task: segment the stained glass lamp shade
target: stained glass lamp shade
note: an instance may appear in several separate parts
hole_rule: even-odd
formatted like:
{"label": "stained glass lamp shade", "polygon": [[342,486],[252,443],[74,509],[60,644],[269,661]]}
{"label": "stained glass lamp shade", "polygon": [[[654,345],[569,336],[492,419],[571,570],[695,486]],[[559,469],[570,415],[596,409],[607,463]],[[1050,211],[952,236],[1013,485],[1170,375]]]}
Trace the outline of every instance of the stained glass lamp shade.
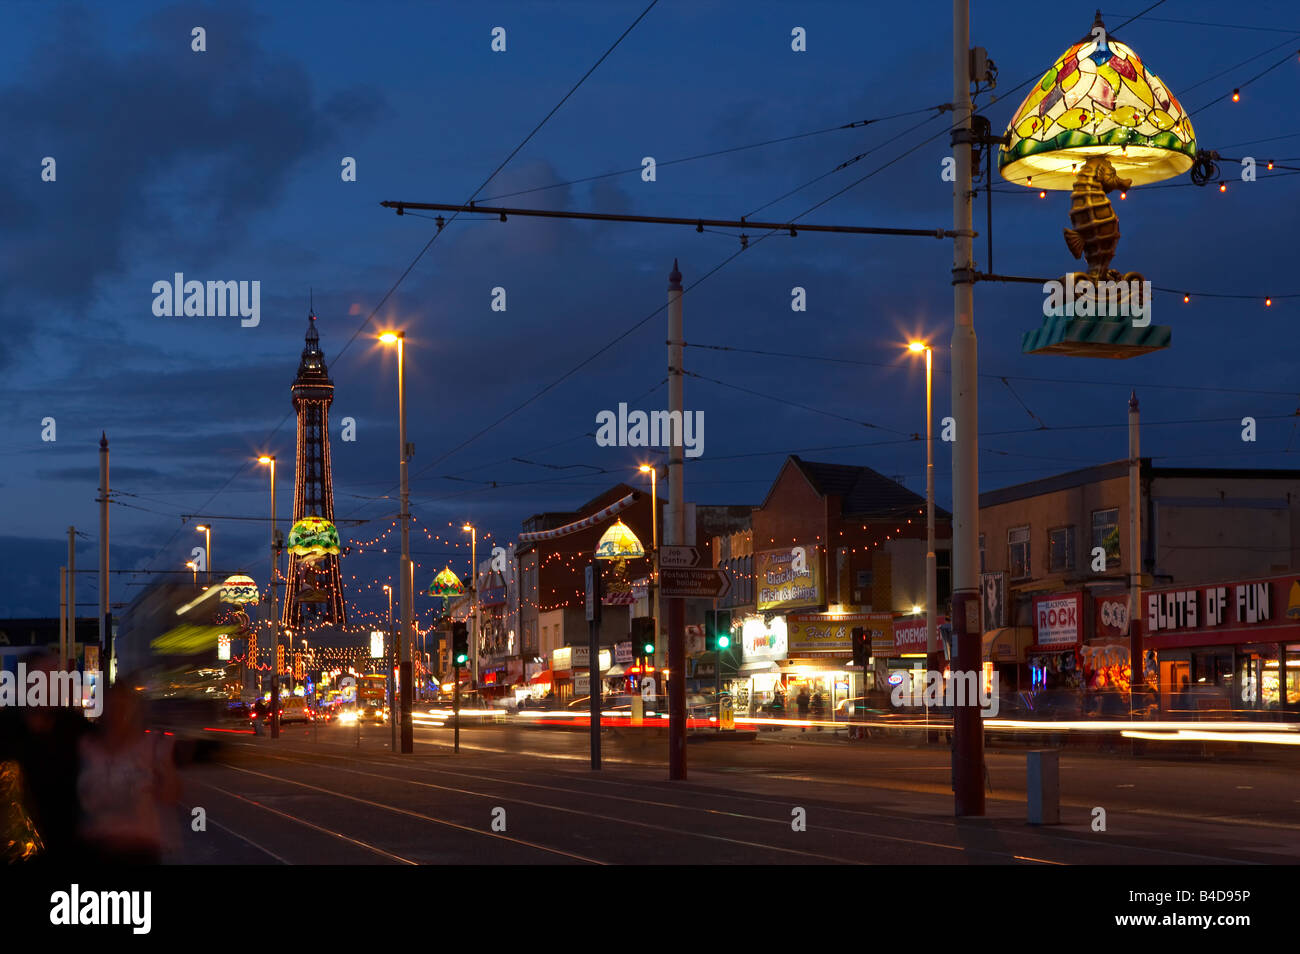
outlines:
{"label": "stained glass lamp shade", "polygon": [[287,545],[288,550],[299,557],[304,562],[310,564],[317,562],[327,555],[336,555],[340,553],[339,537],[335,526],[329,521],[317,516],[308,516],[296,522],[290,530]]}
{"label": "stained glass lamp shade", "polygon": [[622,521],[618,520],[603,534],[595,552],[595,559],[612,560],[626,560],[644,557],[645,552],[638,538]]}
{"label": "stained glass lamp shade", "polygon": [[999,170],[1007,181],[1037,189],[1072,190],[1075,172],[1090,158],[1101,155],[1109,159],[1118,176],[1139,185],[1170,178],[1189,170],[1195,161],[1196,143],[1191,121],[1177,99],[1131,48],[1106,34],[1099,16],[1090,35],[1066,50],[1017,109],[1008,128],[1010,141],[999,149]]}
{"label": "stained glass lamp shade", "polygon": [[241,574],[235,574],[230,576],[222,583],[220,597],[222,603],[242,604],[258,604],[259,594],[255,581],[251,577]]}
{"label": "stained glass lamp shade", "polygon": [[462,583],[456,575],[449,567],[445,567],[435,578],[428,591],[429,596],[448,598],[462,595],[465,591]]}

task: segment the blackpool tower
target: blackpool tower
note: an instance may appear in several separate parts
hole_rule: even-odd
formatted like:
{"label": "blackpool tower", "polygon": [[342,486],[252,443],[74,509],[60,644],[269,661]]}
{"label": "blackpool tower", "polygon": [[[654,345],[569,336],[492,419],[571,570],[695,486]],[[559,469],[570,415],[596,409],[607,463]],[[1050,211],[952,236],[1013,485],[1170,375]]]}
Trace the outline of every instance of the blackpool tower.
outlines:
{"label": "blackpool tower", "polygon": [[[293,517],[294,523],[306,517],[315,516],[334,523],[334,511],[328,413],[332,402],[334,386],[328,374],[316,327],[314,309],[308,316],[309,323],[297,376],[292,385],[292,402],[297,418],[296,445],[296,468]],[[320,626],[347,627],[338,555],[328,555],[311,564],[291,553],[289,559],[287,593],[283,609],[282,624],[296,630],[313,629]]]}

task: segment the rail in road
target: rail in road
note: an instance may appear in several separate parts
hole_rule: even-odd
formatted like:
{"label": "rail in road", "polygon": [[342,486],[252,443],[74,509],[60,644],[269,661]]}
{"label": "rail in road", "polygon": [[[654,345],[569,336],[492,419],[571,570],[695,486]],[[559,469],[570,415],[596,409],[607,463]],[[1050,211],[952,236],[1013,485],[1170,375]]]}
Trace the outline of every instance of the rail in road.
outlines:
{"label": "rail in road", "polygon": [[[1197,864],[1242,861],[1242,854],[1157,846],[1119,837],[1101,838],[1073,828],[1035,830],[1006,819],[971,823],[941,816],[838,804],[816,797],[799,780],[768,778],[764,791],[742,790],[749,781],[706,772],[707,780],[669,784],[656,769],[620,764],[596,775],[567,761],[515,754],[505,757],[473,751],[457,757],[420,743],[416,757],[355,751],[345,742],[299,743],[258,739],[227,744],[215,764],[189,769],[190,801],[202,799],[226,846],[207,860],[249,860],[250,855],[282,863],[678,863],[827,864],[831,863],[1036,864],[1097,863]],[[196,835],[186,832],[187,849],[201,852]],[[805,830],[798,830],[795,808],[804,813]]]}

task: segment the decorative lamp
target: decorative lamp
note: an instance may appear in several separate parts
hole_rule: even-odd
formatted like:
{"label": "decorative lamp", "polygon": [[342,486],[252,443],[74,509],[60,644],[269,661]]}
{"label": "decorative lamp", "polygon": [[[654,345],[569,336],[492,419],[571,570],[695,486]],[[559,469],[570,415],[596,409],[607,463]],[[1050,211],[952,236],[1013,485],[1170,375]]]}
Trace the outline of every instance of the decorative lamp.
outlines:
{"label": "decorative lamp", "polygon": [[244,574],[235,574],[228,577],[221,585],[220,597],[221,602],[241,605],[258,604],[259,595],[256,583],[252,578]]}
{"label": "decorative lamp", "polygon": [[465,591],[463,584],[454,572],[447,565],[435,578],[428,591],[429,595],[446,599],[462,595]]}
{"label": "decorative lamp", "polygon": [[1191,123],[1177,99],[1130,47],[1107,35],[1099,10],[1090,34],[1066,50],[1016,110],[999,151],[999,170],[1007,181],[1041,190],[1071,190],[1070,226],[1063,234],[1070,255],[1085,260],[1089,270],[1072,272],[1046,285],[1042,327],[1022,335],[1022,352],[1086,357],[1125,358],[1169,347],[1171,328],[1151,324],[1151,285],[1139,272],[1110,268],[1120,240],[1118,220],[1107,194],[1179,175],[1197,166],[1196,138]]}
{"label": "decorative lamp", "polygon": [[625,560],[641,558],[646,555],[639,538],[619,519],[602,536],[594,554],[595,558],[601,560]]}
{"label": "decorative lamp", "polygon": [[328,555],[338,555],[341,551],[337,530],[333,523],[318,516],[307,516],[296,522],[291,528],[286,545],[289,552],[299,557],[301,561],[309,565],[314,564]]}
{"label": "decorative lamp", "polygon": [[1072,190],[1076,172],[1092,157],[1107,158],[1120,178],[1131,180],[1132,185],[1149,184],[1182,174],[1192,167],[1196,158],[1195,134],[1188,116],[1175,96],[1130,47],[1107,34],[1099,12],[1089,35],[1066,50],[1017,109],[1008,128],[1008,140],[999,151],[999,170],[1007,181],[1040,189]]}

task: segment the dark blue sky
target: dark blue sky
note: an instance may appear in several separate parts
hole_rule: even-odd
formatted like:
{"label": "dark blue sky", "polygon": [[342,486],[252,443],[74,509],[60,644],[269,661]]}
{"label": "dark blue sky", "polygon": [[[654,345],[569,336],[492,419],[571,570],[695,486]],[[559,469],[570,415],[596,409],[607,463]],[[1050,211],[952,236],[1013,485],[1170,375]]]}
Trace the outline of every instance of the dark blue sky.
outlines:
{"label": "dark blue sky", "polygon": [[[666,314],[660,313],[517,414],[441,461],[441,457],[660,307],[674,256],[688,285],[737,251],[735,236],[658,226],[526,220],[453,222],[360,335],[361,324],[434,232],[433,222],[380,209],[381,200],[464,201],[643,9],[641,3],[418,3],[10,5],[0,44],[0,357],[4,410],[0,418],[0,616],[54,615],[67,525],[85,529],[78,567],[95,566],[97,437],[106,429],[113,449],[114,566],[177,570],[201,538],[181,514],[263,517],[267,508],[266,472],[248,461],[263,449],[292,458],[289,388],[302,346],[311,287],[337,394],[332,414],[337,515],[372,521],[341,532],[351,541],[375,539],[395,515],[395,358],[372,343],[379,326],[407,329],[414,511],[421,526],[449,537],[467,519],[505,541],[530,512],[574,508],[618,480],[631,480],[646,451],[598,447],[591,436],[600,409],[664,407]],[[1297,376],[1294,325],[1300,287],[1294,252],[1300,177],[1244,182],[1226,165],[1227,193],[1185,185],[1136,189],[1118,207],[1123,234],[1115,265],[1194,295],[1157,297],[1154,321],[1174,327],[1170,350],[1124,363],[1020,355],[1020,335],[1042,320],[1039,288],[982,284],[976,290],[983,490],[1126,455],[1125,399],[1136,386],[1144,408],[1143,452],[1168,465],[1294,467]],[[899,353],[907,336],[929,334],[937,345],[936,416],[947,414],[951,244],[934,239],[799,234],[760,241],[685,296],[687,341],[861,361],[859,365],[687,348],[686,368],[734,387],[688,377],[687,407],[705,411],[705,454],[687,470],[688,497],[702,503],[759,503],[785,454],[870,466],[924,492],[924,444],[903,439],[924,428],[924,365]],[[949,4],[662,1],[480,195],[480,199],[716,150],[940,104],[951,98]],[[947,122],[921,114],[660,169],[653,184],[634,173],[501,200],[510,205],[737,218],[876,145],[863,160],[763,210],[763,217],[787,219],[932,137],[936,137],[806,217],[808,222],[938,228],[951,225],[951,186],[940,178]],[[1300,19],[1287,1],[1238,7],[1173,0],[1119,32],[1190,110],[1201,148],[1300,165],[1300,56],[1244,88],[1238,105],[1225,96],[1300,43]],[[1000,66],[1001,92],[1042,72],[1092,25],[1092,4],[976,3],[970,32]],[[995,193],[995,269],[1002,274],[1058,275],[1074,266],[1061,237],[1069,197]],[[260,280],[262,324],[244,329],[236,318],[155,318],[151,285],[178,272],[197,280]],[[216,569],[266,573],[265,523],[216,518]],[[417,587],[450,558],[463,570],[468,554],[416,531]],[[396,564],[395,549],[347,557],[344,580],[389,581]],[[999,133],[1026,90],[977,104]],[[938,502],[949,507],[949,455],[937,445]],[[145,577],[115,577],[113,601],[129,600]],[[293,482],[283,467],[279,510],[286,529]],[[1258,418],[1258,442],[1240,441],[1242,416]],[[807,289],[807,313],[790,312],[791,287]],[[206,27],[207,53],[190,51],[191,27]],[[1104,11],[1111,28],[1148,4]],[[357,158],[358,182],[340,181],[342,157]],[[357,419],[356,443],[338,440],[342,417]],[[790,51],[794,26],[807,29],[808,52]],[[42,157],[57,159],[57,181],[40,181]],[[57,442],[41,442],[42,418],[57,419]],[[490,51],[494,26],[507,29],[507,52]],[[490,310],[493,287],[507,289],[507,311]],[[1205,299],[1195,292],[1255,295],[1253,300]],[[84,577],[78,598],[94,603],[94,580]]]}

